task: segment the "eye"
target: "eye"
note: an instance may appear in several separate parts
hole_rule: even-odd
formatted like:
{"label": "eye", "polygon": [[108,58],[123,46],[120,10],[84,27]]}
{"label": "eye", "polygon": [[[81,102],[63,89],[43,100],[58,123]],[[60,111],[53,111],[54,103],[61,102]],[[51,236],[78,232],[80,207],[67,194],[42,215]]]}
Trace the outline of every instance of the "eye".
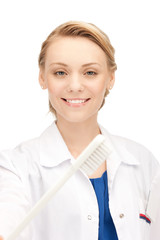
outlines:
{"label": "eye", "polygon": [[55,72],[55,75],[64,76],[66,73],[62,71],[59,71]]}
{"label": "eye", "polygon": [[85,74],[91,76],[89,75],[93,76],[91,75],[96,75],[96,72],[92,71],[87,71],[89,72],[85,72],[87,73]]}

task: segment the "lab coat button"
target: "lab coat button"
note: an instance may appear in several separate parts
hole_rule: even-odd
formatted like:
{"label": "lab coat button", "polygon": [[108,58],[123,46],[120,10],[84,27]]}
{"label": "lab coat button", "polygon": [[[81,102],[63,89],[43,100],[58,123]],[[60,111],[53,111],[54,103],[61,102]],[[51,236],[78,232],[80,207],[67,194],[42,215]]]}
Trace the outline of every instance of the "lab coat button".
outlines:
{"label": "lab coat button", "polygon": [[90,215],[88,215],[88,220],[92,220],[92,216]]}
{"label": "lab coat button", "polygon": [[118,216],[121,218],[125,217],[124,216],[124,214],[122,213]]}

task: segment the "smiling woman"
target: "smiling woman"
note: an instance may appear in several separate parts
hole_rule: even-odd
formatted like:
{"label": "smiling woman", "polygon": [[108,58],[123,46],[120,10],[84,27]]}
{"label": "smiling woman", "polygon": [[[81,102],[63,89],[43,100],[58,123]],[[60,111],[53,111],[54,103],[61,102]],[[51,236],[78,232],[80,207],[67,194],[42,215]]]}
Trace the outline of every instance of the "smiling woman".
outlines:
{"label": "smiling woman", "polygon": [[107,35],[93,24],[71,21],[61,25],[52,32],[43,43],[39,57],[39,82],[43,90],[48,90],[50,111],[56,115],[56,121],[42,133],[39,137],[21,144],[16,149],[0,152],[0,235],[7,236],[48,189],[51,184],[56,182],[67,170],[81,153],[98,134],[104,135],[109,152],[105,156],[105,160],[92,175],[87,175],[84,171],[79,169],[73,176],[54,197],[41,213],[33,220],[32,225],[19,236],[18,240],[42,240],[46,239],[67,240],[112,240],[152,240],[151,225],[157,230],[157,240],[159,236],[156,226],[158,203],[156,191],[160,187],[159,178],[160,167],[153,155],[144,147],[139,144],[125,138],[112,135],[97,122],[98,112],[105,102],[105,98],[114,85],[115,79],[115,72],[117,68],[114,57],[114,50]]}
{"label": "smiling woman", "polygon": [[[72,41],[76,38],[80,38],[79,41],[86,40],[86,42],[90,42],[94,47],[101,48],[104,56],[105,54],[107,66],[110,71],[114,72],[117,68],[114,57],[114,49],[111,44],[107,35],[94,25],[93,24],[89,24],[82,22],[72,22],[68,23],[65,23],[57,27],[48,37],[44,42],[42,46],[41,52],[39,56],[39,65],[41,69],[45,69],[46,58],[48,50],[49,46],[56,40],[62,38],[62,36],[64,41],[68,36],[71,40],[72,37]],[[78,45],[78,51],[79,52],[75,51],[76,58],[80,55],[76,55],[76,54],[80,54],[82,58],[86,55],[86,48],[88,52],[88,50],[85,46],[85,42],[83,42],[83,45]],[[74,53],[74,50],[70,44],[67,54],[68,52],[69,56]],[[51,103],[49,103],[50,109],[50,111],[56,114],[56,112]],[[91,63],[88,63],[84,64],[85,60],[83,63],[84,68],[85,67],[89,67]],[[63,67],[64,67],[68,66],[64,63],[60,63]],[[109,93],[108,89],[106,89],[105,96]],[[101,108],[104,105],[105,99],[104,98],[102,104]],[[91,62],[92,64],[93,60],[91,57]],[[89,71],[90,73],[95,71]],[[62,49],[59,50],[62,52]],[[110,86],[111,90],[112,86]],[[96,65],[99,64],[95,63]]]}
{"label": "smiling woman", "polygon": [[109,91],[110,87],[114,85],[114,72],[109,69],[107,62],[106,54],[104,52],[98,45],[84,37],[65,37],[57,37],[50,45],[45,56],[45,65],[40,68],[40,75],[39,80],[44,89],[48,88],[49,97],[52,111],[56,112],[57,124],[59,124],[61,120],[65,119],[72,122],[83,122],[87,120],[96,119],[98,111],[101,107],[106,91]]}

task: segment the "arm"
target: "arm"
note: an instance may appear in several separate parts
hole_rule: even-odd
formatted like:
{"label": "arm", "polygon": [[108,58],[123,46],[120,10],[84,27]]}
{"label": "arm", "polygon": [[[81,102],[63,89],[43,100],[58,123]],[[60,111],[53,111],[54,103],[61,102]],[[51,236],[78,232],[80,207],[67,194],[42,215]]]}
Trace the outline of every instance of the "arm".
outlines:
{"label": "arm", "polygon": [[[30,207],[29,201],[27,196],[26,194],[26,190],[21,180],[16,174],[9,170],[2,167],[0,167],[0,228],[1,230],[0,234],[5,238],[17,225],[23,218],[27,213]],[[22,234],[21,238],[19,239],[25,239],[23,240],[31,239],[30,234],[31,234],[29,228],[27,228]]]}

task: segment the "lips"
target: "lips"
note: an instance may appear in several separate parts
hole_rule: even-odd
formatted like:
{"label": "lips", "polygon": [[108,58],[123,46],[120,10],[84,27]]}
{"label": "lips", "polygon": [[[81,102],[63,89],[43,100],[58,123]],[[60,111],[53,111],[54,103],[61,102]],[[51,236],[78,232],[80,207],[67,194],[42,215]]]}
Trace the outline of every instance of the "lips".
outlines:
{"label": "lips", "polygon": [[62,99],[67,106],[75,108],[80,108],[78,107],[85,106],[87,104],[90,99],[91,98],[72,98],[74,99],[68,98],[62,98]]}
{"label": "lips", "polygon": [[73,99],[69,99],[61,98],[68,103],[77,104],[79,104],[87,102],[90,98],[89,98],[83,99],[85,98],[79,99],[81,98]]}

